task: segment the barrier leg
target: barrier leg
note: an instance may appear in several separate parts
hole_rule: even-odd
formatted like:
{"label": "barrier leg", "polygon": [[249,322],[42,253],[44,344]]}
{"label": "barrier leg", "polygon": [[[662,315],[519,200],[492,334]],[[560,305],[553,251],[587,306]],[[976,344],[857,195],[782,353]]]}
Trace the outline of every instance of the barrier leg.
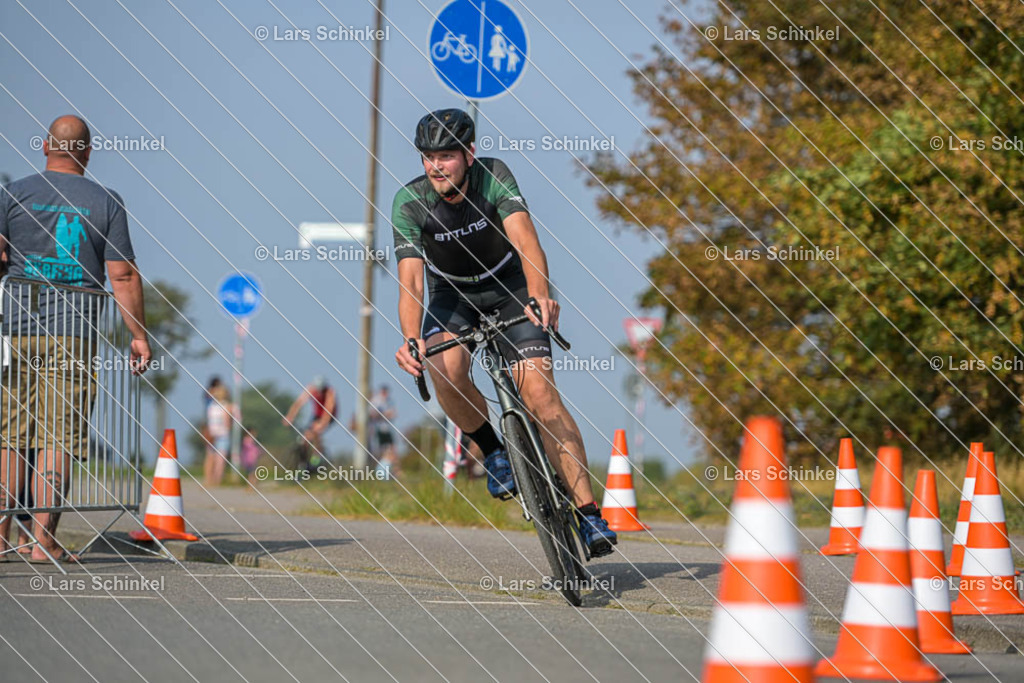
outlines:
{"label": "barrier leg", "polygon": [[62,575],[67,575],[68,573],[61,565],[61,564],[46,548],[32,532],[30,528],[25,526],[23,522],[15,517],[14,520],[16,524],[47,557],[51,563],[60,571]]}

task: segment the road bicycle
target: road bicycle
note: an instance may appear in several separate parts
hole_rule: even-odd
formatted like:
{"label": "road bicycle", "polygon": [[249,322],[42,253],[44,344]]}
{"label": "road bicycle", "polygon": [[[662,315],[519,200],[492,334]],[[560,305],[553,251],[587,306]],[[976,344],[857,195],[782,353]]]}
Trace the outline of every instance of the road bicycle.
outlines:
{"label": "road bicycle", "polygon": [[[559,590],[570,604],[579,607],[586,576],[580,557],[581,546],[587,561],[591,560],[589,551],[583,541],[575,508],[560,478],[547,457],[537,428],[526,410],[512,375],[512,368],[503,355],[499,344],[505,330],[530,319],[524,314],[512,319],[501,321],[497,311],[489,315],[483,315],[478,326],[454,338],[426,348],[422,357],[414,339],[407,340],[410,353],[419,361],[460,345],[466,346],[471,353],[478,351],[482,354],[481,363],[493,380],[501,410],[499,425],[512,469],[518,498],[525,519],[532,521],[553,574],[543,585]],[[430,401],[424,373],[415,378],[422,400]],[[551,338],[564,350],[570,350],[570,344],[556,331],[548,329]],[[539,305],[532,297],[528,303],[538,320],[542,316]]]}
{"label": "road bicycle", "polygon": [[305,432],[298,435],[291,448],[291,463],[296,471],[304,471],[313,475],[318,475],[327,470],[329,464],[325,458],[321,456],[320,452],[312,446],[313,438],[309,432]]}

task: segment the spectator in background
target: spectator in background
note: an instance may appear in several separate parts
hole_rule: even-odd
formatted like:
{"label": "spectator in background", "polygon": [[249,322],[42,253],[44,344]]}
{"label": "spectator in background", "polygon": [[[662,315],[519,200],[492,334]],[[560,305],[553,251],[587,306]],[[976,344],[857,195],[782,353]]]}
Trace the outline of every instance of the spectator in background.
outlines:
{"label": "spectator in background", "polygon": [[[0,252],[5,256],[10,276],[34,279],[60,286],[73,285],[102,291],[109,275],[115,299],[132,339],[129,351],[133,374],[143,373],[151,357],[146,330],[141,277],[136,267],[123,200],[117,193],[84,176],[92,148],[89,127],[78,116],[61,116],[52,123],[42,149],[46,159],[46,171],[10,183],[0,193]],[[39,316],[36,324],[17,313],[28,308],[27,301],[6,312],[3,333],[11,336],[11,364],[5,369],[4,400],[10,408],[0,419],[0,510],[10,508],[30,478],[34,505],[41,507],[66,507],[72,456],[83,460],[88,454],[88,422],[95,386],[80,340],[95,335],[94,320],[80,312]],[[46,551],[57,560],[76,561],[55,539],[60,512],[35,513],[33,533],[38,542],[31,552],[30,562],[48,562]],[[0,551],[8,550],[9,517],[0,522]],[[71,381],[57,382],[57,367],[70,368]],[[36,465],[30,472],[24,457],[30,449],[36,448]],[[18,386],[17,392],[7,392],[7,386]]]}
{"label": "spectator in background", "polygon": [[200,427],[200,433],[204,441],[204,448],[209,448],[212,442],[207,422],[207,413],[210,405],[213,401],[211,393],[214,389],[223,386],[222,381],[219,376],[215,375],[210,378],[202,396],[202,415]]}
{"label": "spectator in background", "polygon": [[210,378],[203,396],[203,406],[204,416],[206,411],[213,399],[211,392],[215,389],[223,386],[222,380],[219,376],[215,375]]}
{"label": "spectator in background", "polygon": [[240,463],[244,475],[251,485],[255,485],[254,472],[261,454],[262,450],[257,442],[258,431],[256,427],[252,426],[243,428],[243,434],[241,442]]}
{"label": "spectator in background", "polygon": [[382,469],[390,474],[397,474],[397,456],[392,425],[396,415],[396,411],[391,401],[388,385],[381,385],[376,393],[371,397],[369,420],[372,434],[376,442],[376,457],[378,461],[378,469]]}
{"label": "spectator in background", "polygon": [[209,438],[204,466],[204,480],[207,487],[220,486],[223,479],[226,463],[230,456],[230,446],[232,421],[238,419],[238,412],[236,407],[231,403],[227,389],[221,385],[213,388],[209,393],[212,399],[207,408],[206,422]]}

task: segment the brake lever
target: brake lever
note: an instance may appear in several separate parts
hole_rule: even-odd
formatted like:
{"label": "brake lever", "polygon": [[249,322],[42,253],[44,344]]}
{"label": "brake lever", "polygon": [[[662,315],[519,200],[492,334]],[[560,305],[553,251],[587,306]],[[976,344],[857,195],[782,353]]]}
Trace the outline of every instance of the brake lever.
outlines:
{"label": "brake lever", "polygon": [[[426,384],[425,375],[425,367],[419,376],[415,376],[414,378],[422,400],[429,401],[431,397]],[[412,357],[418,362],[423,363],[418,346],[414,338],[409,338],[407,341],[408,348]]]}
{"label": "brake lever", "polygon": [[[551,337],[563,350],[568,351],[571,349],[571,344],[558,332],[548,325],[545,329]],[[538,320],[542,320],[541,310],[539,304],[534,297],[530,297],[528,301],[528,306]]]}

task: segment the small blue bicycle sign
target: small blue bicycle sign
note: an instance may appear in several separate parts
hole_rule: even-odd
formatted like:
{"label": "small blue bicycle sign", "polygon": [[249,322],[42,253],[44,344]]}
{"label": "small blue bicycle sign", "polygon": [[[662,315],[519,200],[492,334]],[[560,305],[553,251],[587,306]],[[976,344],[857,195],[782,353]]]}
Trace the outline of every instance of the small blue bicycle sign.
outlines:
{"label": "small blue bicycle sign", "polygon": [[466,43],[466,34],[461,34],[457,39],[450,31],[445,34],[444,39],[432,45],[431,50],[431,54],[434,61],[441,62],[447,60],[450,56],[454,55],[467,64],[473,63],[477,60],[478,54],[475,47]]}
{"label": "small blue bicycle sign", "polygon": [[483,100],[497,97],[509,91],[519,80],[528,61],[528,43],[524,25],[516,13],[500,0],[453,0],[438,13],[429,35],[429,49],[435,72],[443,84],[457,94],[472,100]]}
{"label": "small blue bicycle sign", "polygon": [[254,275],[246,273],[229,273],[220,283],[218,290],[219,299],[225,311],[232,317],[243,319],[252,316],[259,310],[263,300],[262,289],[258,280]]}

